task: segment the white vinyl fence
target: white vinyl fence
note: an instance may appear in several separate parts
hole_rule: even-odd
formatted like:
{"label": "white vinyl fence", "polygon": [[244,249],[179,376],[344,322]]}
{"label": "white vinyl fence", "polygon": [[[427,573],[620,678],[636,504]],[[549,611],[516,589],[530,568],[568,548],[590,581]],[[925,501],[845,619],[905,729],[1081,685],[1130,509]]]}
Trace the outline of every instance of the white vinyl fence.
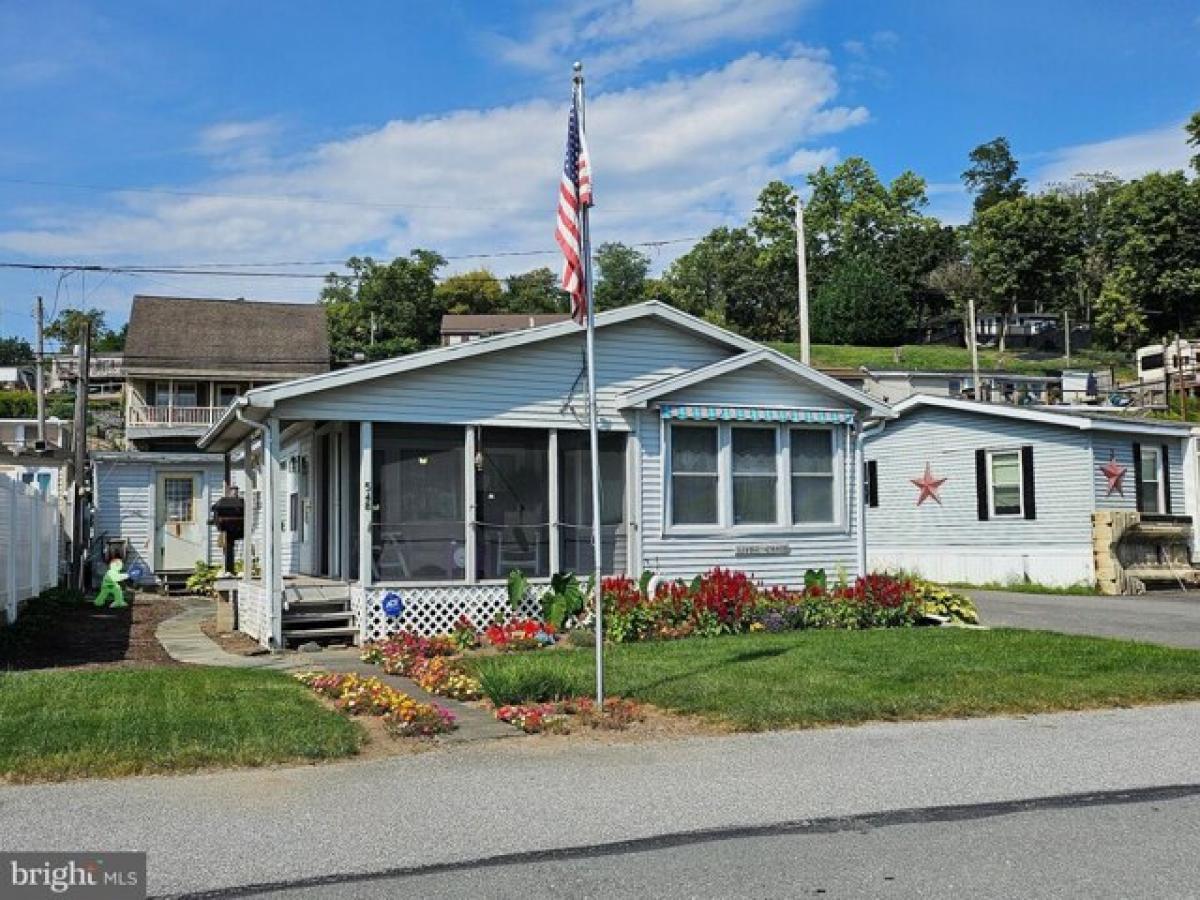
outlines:
{"label": "white vinyl fence", "polygon": [[0,609],[4,609],[4,622],[13,623],[23,602],[58,583],[62,527],[61,516],[56,498],[33,485],[29,485],[0,474]]}

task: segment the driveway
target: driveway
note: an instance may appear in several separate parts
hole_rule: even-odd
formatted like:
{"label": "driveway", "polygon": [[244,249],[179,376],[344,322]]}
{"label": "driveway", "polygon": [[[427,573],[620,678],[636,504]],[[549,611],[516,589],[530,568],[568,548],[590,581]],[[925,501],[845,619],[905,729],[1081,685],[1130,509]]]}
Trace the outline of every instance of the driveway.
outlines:
{"label": "driveway", "polygon": [[1200,592],[1166,592],[1127,597],[1050,595],[973,590],[967,590],[975,601],[983,624],[1137,640],[1179,647],[1200,649]]}

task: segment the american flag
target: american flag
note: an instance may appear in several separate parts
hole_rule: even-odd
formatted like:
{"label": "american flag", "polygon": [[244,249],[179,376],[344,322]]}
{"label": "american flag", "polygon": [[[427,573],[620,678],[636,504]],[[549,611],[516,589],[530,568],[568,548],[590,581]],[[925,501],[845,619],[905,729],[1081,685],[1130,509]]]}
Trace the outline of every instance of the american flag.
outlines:
{"label": "american flag", "polygon": [[572,102],[569,118],[564,167],[560,184],[557,223],[555,237],[565,257],[560,287],[572,296],[572,318],[581,325],[586,323],[588,312],[588,298],[581,258],[581,233],[580,222],[582,210],[592,205],[592,187],[589,156],[585,137],[579,123],[577,103]]}

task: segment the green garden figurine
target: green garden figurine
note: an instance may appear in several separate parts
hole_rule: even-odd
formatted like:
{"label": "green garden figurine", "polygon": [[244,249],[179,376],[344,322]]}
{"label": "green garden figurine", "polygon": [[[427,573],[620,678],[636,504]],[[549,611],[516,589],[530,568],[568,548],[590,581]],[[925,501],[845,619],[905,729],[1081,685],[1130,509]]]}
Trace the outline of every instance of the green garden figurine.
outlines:
{"label": "green garden figurine", "polygon": [[114,559],[110,561],[108,569],[103,578],[101,588],[94,600],[95,607],[103,607],[108,600],[112,600],[110,608],[117,608],[127,606],[120,583],[130,577],[123,572],[123,562],[119,559]]}

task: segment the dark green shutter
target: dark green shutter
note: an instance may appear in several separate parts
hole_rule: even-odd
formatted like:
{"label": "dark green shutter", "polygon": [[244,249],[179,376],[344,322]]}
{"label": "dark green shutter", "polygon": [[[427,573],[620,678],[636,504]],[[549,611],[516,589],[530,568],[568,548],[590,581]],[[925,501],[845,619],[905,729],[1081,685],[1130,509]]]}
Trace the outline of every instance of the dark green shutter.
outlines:
{"label": "dark green shutter", "polygon": [[1168,515],[1172,513],[1171,479],[1170,464],[1170,454],[1169,445],[1164,443],[1161,448],[1162,459],[1161,472],[1163,487],[1164,508],[1163,512]]}
{"label": "dark green shutter", "polygon": [[1142,480],[1143,478],[1141,456],[1141,445],[1137,442],[1133,442],[1132,447],[1134,471],[1136,511],[1143,512],[1143,503]]}
{"label": "dark green shutter", "polygon": [[979,448],[976,452],[976,477],[977,499],[977,511],[979,520],[989,520],[987,465],[987,459],[986,450]]}
{"label": "dark green shutter", "polygon": [[1024,445],[1021,450],[1022,470],[1022,486],[1024,513],[1024,518],[1028,520],[1036,520],[1036,506],[1033,447],[1029,445]]}
{"label": "dark green shutter", "polygon": [[866,465],[867,503],[869,507],[874,508],[878,507],[879,503],[878,496],[878,478],[877,461],[873,460],[868,460]]}

